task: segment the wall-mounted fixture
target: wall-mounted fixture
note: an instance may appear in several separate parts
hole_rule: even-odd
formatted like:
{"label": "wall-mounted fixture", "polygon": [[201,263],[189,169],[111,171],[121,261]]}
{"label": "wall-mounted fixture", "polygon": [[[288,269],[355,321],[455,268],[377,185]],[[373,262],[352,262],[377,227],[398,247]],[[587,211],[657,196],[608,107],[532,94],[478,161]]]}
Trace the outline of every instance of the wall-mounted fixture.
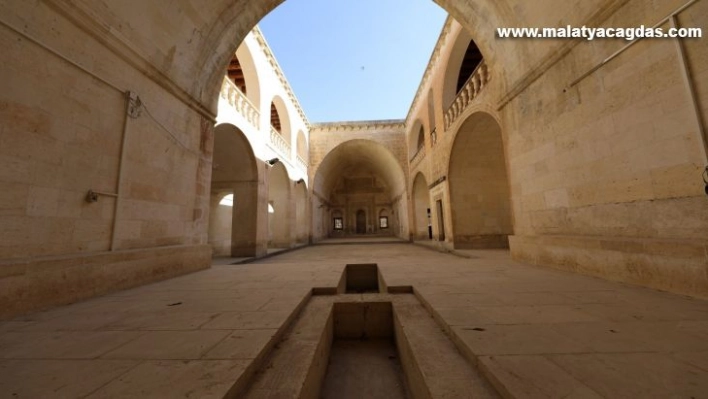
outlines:
{"label": "wall-mounted fixture", "polygon": [[94,191],[90,189],[87,194],[85,198],[86,202],[91,203],[98,202],[99,198],[99,196],[105,196],[117,198],[118,196],[117,194],[100,192]]}
{"label": "wall-mounted fixture", "polygon": [[273,166],[277,164],[280,161],[278,157],[271,159],[266,161],[266,162],[269,166]]}
{"label": "wall-mounted fixture", "polygon": [[705,186],[705,192],[707,196],[708,194],[708,167],[707,165],[702,175]]}

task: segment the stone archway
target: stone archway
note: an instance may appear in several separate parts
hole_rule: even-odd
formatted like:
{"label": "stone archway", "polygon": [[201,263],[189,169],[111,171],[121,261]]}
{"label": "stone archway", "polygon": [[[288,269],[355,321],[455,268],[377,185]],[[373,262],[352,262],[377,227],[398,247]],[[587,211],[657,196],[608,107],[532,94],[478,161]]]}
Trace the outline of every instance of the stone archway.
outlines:
{"label": "stone archway", "polygon": [[258,170],[255,157],[249,143],[241,130],[231,124],[222,124],[215,127],[214,154],[212,166],[212,174],[210,208],[209,242],[212,247],[213,256],[231,256],[236,257],[253,256],[257,255],[257,230]]}
{"label": "stone archway", "polygon": [[508,236],[513,234],[510,194],[504,147],[501,128],[495,119],[487,113],[479,112],[468,117],[457,131],[451,153],[448,172],[450,197],[450,206],[454,247],[460,249],[493,248],[508,248]]}
{"label": "stone archway", "polygon": [[[345,142],[332,149],[324,158],[318,167],[313,180],[313,193],[326,203],[326,207],[313,208],[317,220],[331,217],[327,209],[342,209],[344,214],[342,232],[335,232],[332,227],[324,231],[324,235],[379,233],[377,217],[380,208],[391,209],[392,216],[389,220],[390,225],[385,233],[396,232],[400,235],[407,234],[407,190],[406,178],[400,163],[390,150],[376,142],[364,139],[353,139]],[[365,210],[366,224],[363,232],[356,220],[358,210]],[[333,226],[334,222],[327,221],[326,226]]]}

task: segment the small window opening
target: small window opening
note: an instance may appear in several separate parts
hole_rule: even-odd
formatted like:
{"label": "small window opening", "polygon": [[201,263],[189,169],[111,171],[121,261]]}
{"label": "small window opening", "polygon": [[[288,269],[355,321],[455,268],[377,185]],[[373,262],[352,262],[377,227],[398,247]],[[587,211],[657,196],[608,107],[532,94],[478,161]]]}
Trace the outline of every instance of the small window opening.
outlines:
{"label": "small window opening", "polygon": [[388,222],[388,218],[387,216],[383,216],[379,218],[379,227],[382,229],[386,229],[389,227]]}
{"label": "small window opening", "polygon": [[223,197],[219,203],[219,205],[227,206],[229,207],[233,207],[234,205],[234,196],[233,194],[229,194],[224,197]]}

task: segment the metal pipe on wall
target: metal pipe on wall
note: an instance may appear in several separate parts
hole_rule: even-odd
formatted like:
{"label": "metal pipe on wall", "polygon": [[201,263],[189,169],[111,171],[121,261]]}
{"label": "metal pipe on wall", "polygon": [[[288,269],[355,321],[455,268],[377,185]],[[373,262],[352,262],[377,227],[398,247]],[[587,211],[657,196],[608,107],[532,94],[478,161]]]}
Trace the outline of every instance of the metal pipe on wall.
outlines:
{"label": "metal pipe on wall", "polygon": [[[566,91],[575,86],[583,80],[602,67],[627,50],[643,38],[637,38],[621,48],[605,59],[581,75],[569,84],[563,91]],[[699,0],[689,0],[687,3],[671,12],[670,14],[662,19],[653,26],[652,29],[656,29],[688,8]]]}
{"label": "metal pipe on wall", "polygon": [[117,250],[117,231],[121,214],[123,178],[125,161],[127,152],[127,147],[129,120],[130,118],[137,117],[139,104],[139,100],[137,96],[134,92],[128,91],[125,94],[125,111],[121,142],[117,179],[115,191],[116,195],[110,248],[111,252]]}
{"label": "metal pipe on wall", "polygon": [[[696,123],[697,133],[702,146],[703,159],[708,166],[708,139],[697,96],[694,83],[691,75],[682,41],[678,38],[676,38],[675,43],[682,76],[689,96]],[[676,14],[673,14],[670,18],[671,28],[679,28],[678,20]]]}

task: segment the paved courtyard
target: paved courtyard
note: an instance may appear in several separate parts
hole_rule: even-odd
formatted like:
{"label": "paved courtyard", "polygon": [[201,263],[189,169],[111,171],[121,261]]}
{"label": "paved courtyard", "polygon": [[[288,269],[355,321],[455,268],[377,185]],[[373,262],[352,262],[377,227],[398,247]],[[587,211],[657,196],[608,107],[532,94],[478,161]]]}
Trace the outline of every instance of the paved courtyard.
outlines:
{"label": "paved courtyard", "polygon": [[131,397],[222,397],[255,360],[268,353],[270,339],[283,331],[296,315],[293,311],[306,301],[313,287],[336,287],[346,263],[377,263],[388,286],[411,286],[467,358],[473,360],[501,393],[514,397],[625,397],[629,398],[670,397],[695,398],[708,397],[708,302],[513,262],[506,251],[463,251],[466,258],[437,252],[420,246],[398,243],[356,244],[348,241],[345,245],[316,245],[244,265],[222,265],[200,272],[0,323],[0,397],[16,398]]}

